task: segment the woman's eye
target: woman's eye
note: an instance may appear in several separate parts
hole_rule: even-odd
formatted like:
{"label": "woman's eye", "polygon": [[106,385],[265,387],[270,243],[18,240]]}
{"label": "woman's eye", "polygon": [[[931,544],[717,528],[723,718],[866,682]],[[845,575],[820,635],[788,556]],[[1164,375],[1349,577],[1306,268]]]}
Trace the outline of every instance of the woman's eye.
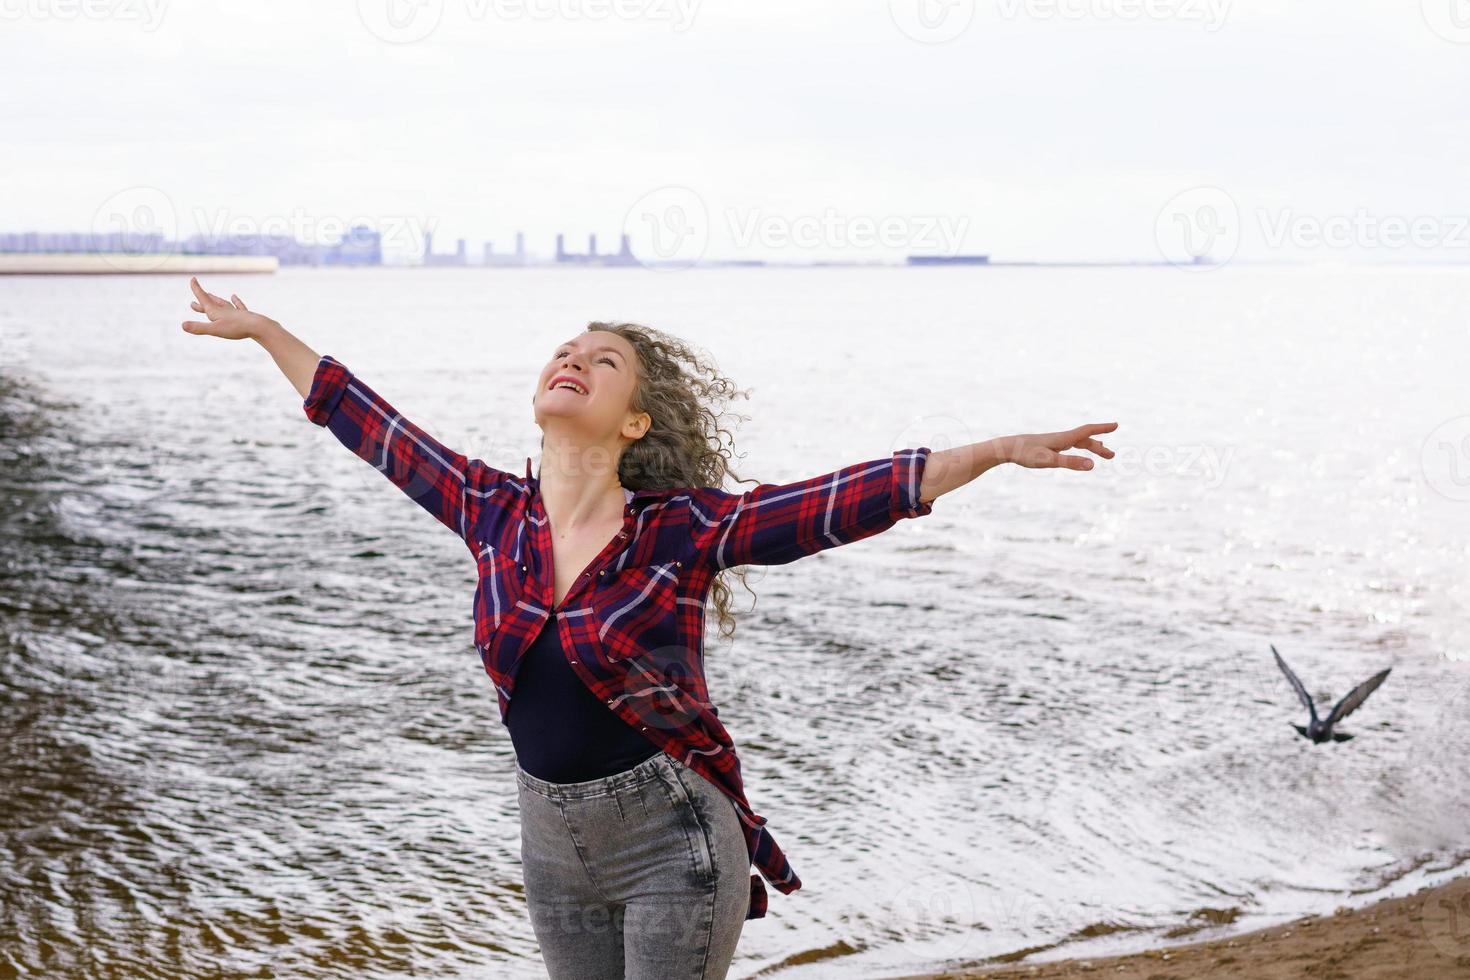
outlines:
{"label": "woman's eye", "polygon": [[[598,363],[605,363],[615,367],[618,365],[610,357],[604,356],[598,359]],[[554,355],[557,358],[563,358],[571,352],[563,350]]]}

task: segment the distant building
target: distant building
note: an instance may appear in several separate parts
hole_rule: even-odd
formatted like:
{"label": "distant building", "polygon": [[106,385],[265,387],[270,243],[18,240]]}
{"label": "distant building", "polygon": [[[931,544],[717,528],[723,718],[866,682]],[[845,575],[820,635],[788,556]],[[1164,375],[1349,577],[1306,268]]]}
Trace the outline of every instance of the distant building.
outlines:
{"label": "distant building", "polygon": [[92,233],[69,232],[51,233],[30,231],[26,232],[0,234],[0,252],[29,254],[46,253],[112,253],[159,254],[177,250],[178,243],[172,242],[159,233],[126,232]]}
{"label": "distant building", "polygon": [[517,232],[515,238],[515,253],[495,253],[493,247],[493,243],[487,241],[484,246],[483,264],[487,266],[507,267],[512,266],[524,266],[528,264],[525,248],[525,237],[523,232]]}
{"label": "distant building", "polygon": [[556,254],[555,261],[559,264],[606,266],[632,266],[640,264],[631,251],[630,238],[626,233],[621,236],[620,247],[618,253],[598,254],[595,234],[589,235],[589,251],[584,254],[572,253],[565,250],[564,234],[558,233],[556,237]]}
{"label": "distant building", "polygon": [[432,232],[426,232],[422,265],[427,267],[462,266],[468,265],[466,240],[462,238],[458,239],[456,252],[447,254],[434,254],[433,249],[433,237]]}
{"label": "distant building", "polygon": [[237,257],[272,257],[280,265],[341,265],[370,266],[381,265],[381,234],[365,225],[352,228],[338,244],[301,243],[288,235],[247,233],[218,236],[196,235],[180,240],[170,240],[157,233],[112,232],[108,233],[47,233],[33,232],[0,234],[0,253],[39,254],[55,253],[208,256]]}
{"label": "distant building", "polygon": [[989,265],[989,255],[965,255],[943,256],[909,255],[906,264],[920,266],[945,265]]}
{"label": "distant building", "polygon": [[361,266],[378,266],[382,264],[381,233],[366,226],[360,225],[350,229],[341,242],[327,253],[327,264],[332,265]]}

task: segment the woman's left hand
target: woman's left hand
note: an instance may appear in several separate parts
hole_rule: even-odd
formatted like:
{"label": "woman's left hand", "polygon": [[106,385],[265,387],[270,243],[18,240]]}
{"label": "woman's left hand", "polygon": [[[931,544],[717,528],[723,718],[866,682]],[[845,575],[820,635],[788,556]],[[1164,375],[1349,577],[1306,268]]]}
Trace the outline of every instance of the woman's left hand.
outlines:
{"label": "woman's left hand", "polygon": [[1114,431],[1119,423],[1112,422],[1083,425],[1068,431],[1010,436],[1001,440],[1007,460],[1027,468],[1067,468],[1077,470],[1090,470],[1093,466],[1092,459],[1079,455],[1066,455],[1064,451],[1070,449],[1085,449],[1105,459],[1111,459],[1116,454],[1093,436]]}

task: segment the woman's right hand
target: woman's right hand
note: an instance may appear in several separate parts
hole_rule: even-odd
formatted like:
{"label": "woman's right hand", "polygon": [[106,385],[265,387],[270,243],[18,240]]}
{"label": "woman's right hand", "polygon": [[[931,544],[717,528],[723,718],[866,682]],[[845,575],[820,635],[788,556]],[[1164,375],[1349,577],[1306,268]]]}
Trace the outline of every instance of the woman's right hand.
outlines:
{"label": "woman's right hand", "polygon": [[280,327],[277,322],[261,314],[249,311],[238,295],[232,294],[230,303],[204,290],[195,276],[190,278],[190,286],[197,299],[190,304],[192,309],[208,316],[208,321],[186,321],[182,323],[183,330],[193,334],[208,335],[232,340],[249,339],[259,339],[267,329]]}

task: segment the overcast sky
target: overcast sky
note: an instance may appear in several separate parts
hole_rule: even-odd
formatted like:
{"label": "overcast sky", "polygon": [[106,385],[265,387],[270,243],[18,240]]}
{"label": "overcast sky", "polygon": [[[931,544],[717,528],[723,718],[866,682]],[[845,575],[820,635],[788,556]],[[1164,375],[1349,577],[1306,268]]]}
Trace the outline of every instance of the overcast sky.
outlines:
{"label": "overcast sky", "polygon": [[[1470,258],[1470,126],[1470,4],[1458,0],[620,0],[345,0],[328,4],[214,0],[0,0],[0,60],[4,73],[0,230],[101,230],[148,213],[167,231],[288,227],[330,240],[338,226],[360,219],[384,229],[390,249],[413,252],[423,227],[433,227],[440,252],[458,236],[507,244],[520,228],[534,251],[548,252],[558,230],[580,251],[590,231],[611,247],[625,229],[646,247],[711,258],[890,258],[912,252],[985,252],[997,259],[1155,259],[1204,235],[1245,258]],[[1421,241],[1418,250],[1394,242],[1396,219]]]}

